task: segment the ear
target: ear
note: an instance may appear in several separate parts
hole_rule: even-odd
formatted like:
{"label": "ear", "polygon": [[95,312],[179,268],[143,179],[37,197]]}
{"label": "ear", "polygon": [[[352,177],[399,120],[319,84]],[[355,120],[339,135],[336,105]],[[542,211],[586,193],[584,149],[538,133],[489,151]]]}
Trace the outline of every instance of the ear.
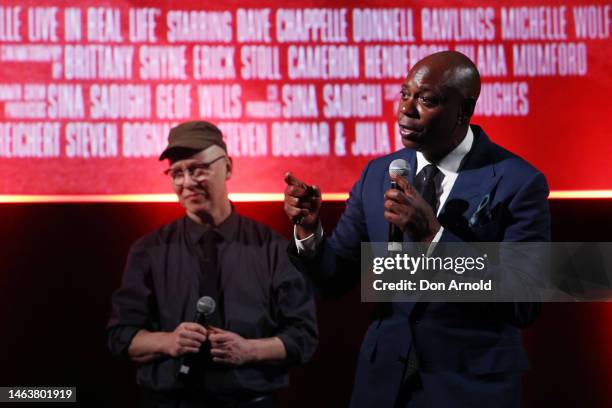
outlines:
{"label": "ear", "polygon": [[228,156],[226,159],[226,174],[225,179],[228,180],[231,178],[232,174],[233,167],[233,163],[232,158]]}
{"label": "ear", "polygon": [[476,100],[472,98],[464,98],[460,105],[459,116],[458,120],[460,124],[468,123],[474,112],[476,103]]}

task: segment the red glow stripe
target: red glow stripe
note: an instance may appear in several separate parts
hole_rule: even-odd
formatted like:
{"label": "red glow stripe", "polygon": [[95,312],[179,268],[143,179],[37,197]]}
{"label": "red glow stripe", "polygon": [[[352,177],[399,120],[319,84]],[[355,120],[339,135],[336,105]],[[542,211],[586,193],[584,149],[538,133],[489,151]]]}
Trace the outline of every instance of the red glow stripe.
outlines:
{"label": "red glow stripe", "polygon": [[124,202],[177,202],[176,195],[170,194],[129,194],[127,195],[0,195],[0,203],[92,203],[115,202],[119,203]]}
{"label": "red glow stripe", "polygon": [[[177,197],[173,194],[127,194],[123,195],[0,195],[0,203],[105,203],[154,202],[177,202]],[[283,194],[279,193],[238,193],[234,194],[229,194],[230,200],[237,202],[278,202],[283,201]],[[348,198],[348,194],[344,193],[332,193],[330,194],[323,194],[323,201],[343,201]]]}
{"label": "red glow stripe", "polygon": [[[173,194],[128,194],[124,195],[0,195],[0,203],[126,203],[133,202],[138,203],[151,202],[155,203],[168,202],[176,202],[178,198]],[[549,199],[608,199],[612,198],[612,190],[557,190],[550,193]],[[229,195],[231,200],[235,202],[278,202],[283,200],[283,193],[237,193]],[[323,201],[345,201],[348,197],[348,193],[328,193],[323,195]]]}
{"label": "red glow stripe", "polygon": [[612,198],[612,190],[556,190],[550,192],[549,199],[605,199]]}

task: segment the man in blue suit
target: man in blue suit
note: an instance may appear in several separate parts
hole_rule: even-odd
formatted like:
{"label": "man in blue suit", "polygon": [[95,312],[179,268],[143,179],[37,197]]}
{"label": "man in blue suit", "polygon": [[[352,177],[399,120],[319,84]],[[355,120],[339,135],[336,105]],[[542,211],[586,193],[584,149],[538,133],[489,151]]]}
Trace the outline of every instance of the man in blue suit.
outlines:
{"label": "man in blue suit", "polygon": [[[300,181],[290,173],[286,174],[285,211],[295,225],[295,241],[289,249],[294,264],[311,278],[323,294],[340,295],[359,282],[360,242],[387,242],[389,222],[400,228],[407,242],[550,241],[550,225],[547,197],[549,192],[545,177],[527,162],[490,141],[480,127],[469,125],[480,90],[480,77],[474,64],[461,53],[446,51],[431,55],[415,64],[403,85],[397,117],[404,150],[370,161],[351,191],[346,208],[330,238],[324,237],[319,217],[321,195],[318,188]],[[403,408],[410,407],[515,407],[520,405],[521,372],[529,366],[519,330],[534,321],[540,309],[539,303],[401,303],[382,304],[364,339],[359,356],[351,407]],[[400,157],[411,166],[410,179],[392,176],[401,189],[390,189],[389,164]]]}

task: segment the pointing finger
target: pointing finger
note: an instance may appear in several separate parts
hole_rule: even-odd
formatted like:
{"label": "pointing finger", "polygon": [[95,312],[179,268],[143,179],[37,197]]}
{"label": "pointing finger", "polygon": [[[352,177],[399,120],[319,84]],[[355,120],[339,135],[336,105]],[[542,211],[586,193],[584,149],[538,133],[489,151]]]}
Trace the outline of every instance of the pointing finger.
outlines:
{"label": "pointing finger", "polygon": [[285,175],[284,180],[288,185],[297,186],[301,187],[306,188],[306,185],[300,180],[295,177],[291,172],[287,172]]}

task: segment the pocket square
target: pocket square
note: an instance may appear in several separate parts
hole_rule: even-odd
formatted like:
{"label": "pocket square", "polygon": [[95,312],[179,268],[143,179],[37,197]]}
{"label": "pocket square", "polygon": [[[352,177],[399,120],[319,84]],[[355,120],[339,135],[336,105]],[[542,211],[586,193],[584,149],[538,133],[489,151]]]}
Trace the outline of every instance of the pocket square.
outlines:
{"label": "pocket square", "polygon": [[471,217],[469,221],[469,226],[473,228],[474,227],[485,224],[491,221],[491,197],[490,193],[483,197],[478,205],[476,210]]}

